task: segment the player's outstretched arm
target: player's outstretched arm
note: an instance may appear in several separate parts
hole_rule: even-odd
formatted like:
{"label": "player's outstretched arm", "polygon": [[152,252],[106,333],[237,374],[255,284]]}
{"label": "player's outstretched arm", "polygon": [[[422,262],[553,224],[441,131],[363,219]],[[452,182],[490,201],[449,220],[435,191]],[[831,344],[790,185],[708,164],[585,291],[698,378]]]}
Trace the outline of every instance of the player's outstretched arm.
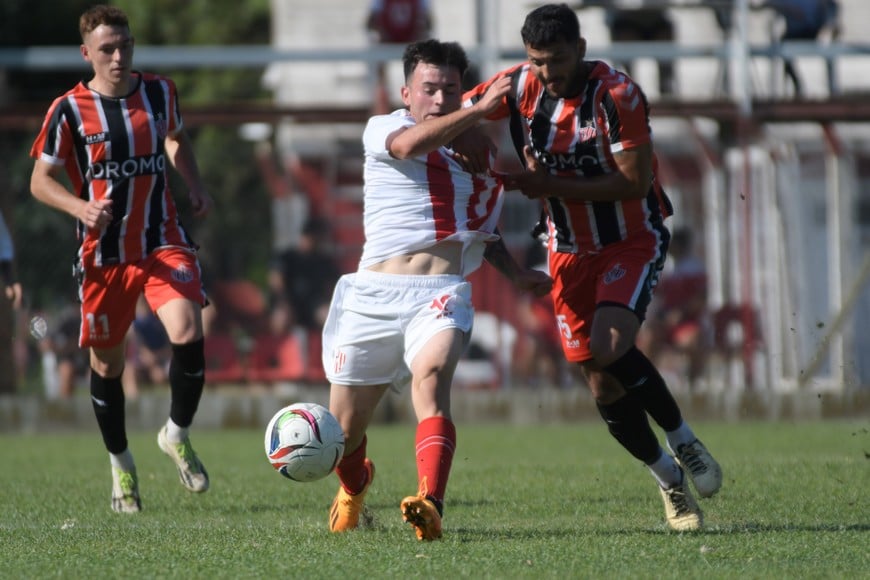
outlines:
{"label": "player's outstretched arm", "polygon": [[388,143],[388,148],[392,156],[398,159],[407,159],[426,154],[453,141],[457,136],[474,126],[498,106],[511,89],[511,79],[506,77],[494,83],[480,101],[469,107],[459,109],[443,116],[425,120],[392,135]]}
{"label": "player's outstretched arm", "polygon": [[496,241],[488,243],[484,255],[485,259],[507,278],[513,282],[516,287],[523,291],[530,291],[536,296],[543,296],[550,292],[553,281],[551,277],[542,271],[525,268],[519,265],[509,251],[501,238]]}

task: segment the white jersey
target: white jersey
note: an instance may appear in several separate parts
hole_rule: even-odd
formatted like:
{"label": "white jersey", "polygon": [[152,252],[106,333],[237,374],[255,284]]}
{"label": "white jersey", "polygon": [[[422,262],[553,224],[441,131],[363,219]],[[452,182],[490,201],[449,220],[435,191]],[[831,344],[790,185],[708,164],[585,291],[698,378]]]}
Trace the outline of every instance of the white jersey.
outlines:
{"label": "white jersey", "polygon": [[453,157],[452,149],[444,147],[412,159],[400,160],[391,156],[385,144],[389,135],[401,128],[413,126],[415,121],[407,110],[397,110],[391,114],[372,117],[367,124],[363,135],[364,155],[364,213],[365,243],[360,263],[361,270],[390,258],[429,248],[442,241],[462,242],[464,246],[461,268],[462,275],[467,276],[481,265],[486,242],[498,240],[495,231],[503,201],[501,184],[490,175],[467,173]]}

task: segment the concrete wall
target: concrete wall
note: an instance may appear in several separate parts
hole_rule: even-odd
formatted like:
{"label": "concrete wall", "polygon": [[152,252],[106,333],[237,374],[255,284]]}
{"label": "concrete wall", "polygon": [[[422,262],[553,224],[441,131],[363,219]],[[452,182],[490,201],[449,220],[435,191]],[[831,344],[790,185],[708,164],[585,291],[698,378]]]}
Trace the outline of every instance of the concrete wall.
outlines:
{"label": "concrete wall", "polygon": [[[753,420],[784,420],[795,421],[870,417],[870,390],[839,392],[806,391],[779,394],[772,391],[733,391],[675,395],[686,417],[692,420],[740,421]],[[601,420],[587,390],[520,389],[496,391],[453,391],[452,407],[456,423],[485,422],[489,421],[513,424],[526,424]],[[208,390],[202,399],[195,423],[197,429],[264,428],[273,414],[283,406],[300,401],[328,404],[328,390],[324,387],[292,387],[254,394],[234,388]],[[26,433],[76,429],[97,429],[90,399],[84,395],[69,401],[47,401],[31,396],[0,396],[0,433]],[[169,408],[168,390],[144,393],[139,399],[127,403],[127,425],[130,430],[157,430],[166,420]],[[391,394],[382,401],[375,418],[375,422],[399,422],[412,423],[414,419],[408,393]]]}

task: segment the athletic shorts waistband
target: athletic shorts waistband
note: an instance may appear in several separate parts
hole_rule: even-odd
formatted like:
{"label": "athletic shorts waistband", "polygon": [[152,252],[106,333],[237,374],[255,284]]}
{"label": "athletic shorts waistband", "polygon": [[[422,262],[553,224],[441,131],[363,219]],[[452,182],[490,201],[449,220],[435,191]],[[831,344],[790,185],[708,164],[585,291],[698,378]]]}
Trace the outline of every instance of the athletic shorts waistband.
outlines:
{"label": "athletic shorts waistband", "polygon": [[409,275],[389,274],[371,271],[372,270],[362,269],[355,273],[356,278],[361,281],[388,287],[440,288],[456,284],[467,282],[463,277],[457,274],[421,275]]}

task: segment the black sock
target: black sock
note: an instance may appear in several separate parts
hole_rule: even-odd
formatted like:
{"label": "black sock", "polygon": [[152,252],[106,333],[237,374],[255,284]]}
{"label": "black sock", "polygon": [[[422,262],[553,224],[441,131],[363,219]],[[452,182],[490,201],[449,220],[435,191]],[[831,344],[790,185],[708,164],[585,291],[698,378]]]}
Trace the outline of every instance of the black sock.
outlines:
{"label": "black sock", "polygon": [[204,388],[204,371],[205,363],[203,338],[191,343],[183,344],[172,344],[173,355],[170,363],[169,378],[171,397],[170,417],[174,423],[180,427],[186,428],[192,424]]}
{"label": "black sock", "polygon": [[443,503],[442,501],[437,499],[430,495],[427,495],[426,498],[430,500],[435,506],[439,514],[439,515],[443,517]]}
{"label": "black sock", "polygon": [[660,456],[661,448],[657,438],[651,428],[645,412],[635,399],[629,396],[624,396],[615,402],[607,405],[597,404],[599,412],[607,424],[610,433],[618,442],[636,458],[648,465],[656,461]]}
{"label": "black sock", "polygon": [[603,369],[616,378],[623,386],[631,397],[635,399],[664,431],[675,431],[682,423],[682,416],[678,405],[669,390],[662,376],[648,358],[636,347],[632,347],[628,352],[619,359]]}
{"label": "black sock", "polygon": [[95,370],[91,368],[90,388],[92,403],[97,422],[106,448],[111,454],[119,454],[125,451],[128,446],[125,427],[125,398],[120,377],[111,378],[101,377]]}

